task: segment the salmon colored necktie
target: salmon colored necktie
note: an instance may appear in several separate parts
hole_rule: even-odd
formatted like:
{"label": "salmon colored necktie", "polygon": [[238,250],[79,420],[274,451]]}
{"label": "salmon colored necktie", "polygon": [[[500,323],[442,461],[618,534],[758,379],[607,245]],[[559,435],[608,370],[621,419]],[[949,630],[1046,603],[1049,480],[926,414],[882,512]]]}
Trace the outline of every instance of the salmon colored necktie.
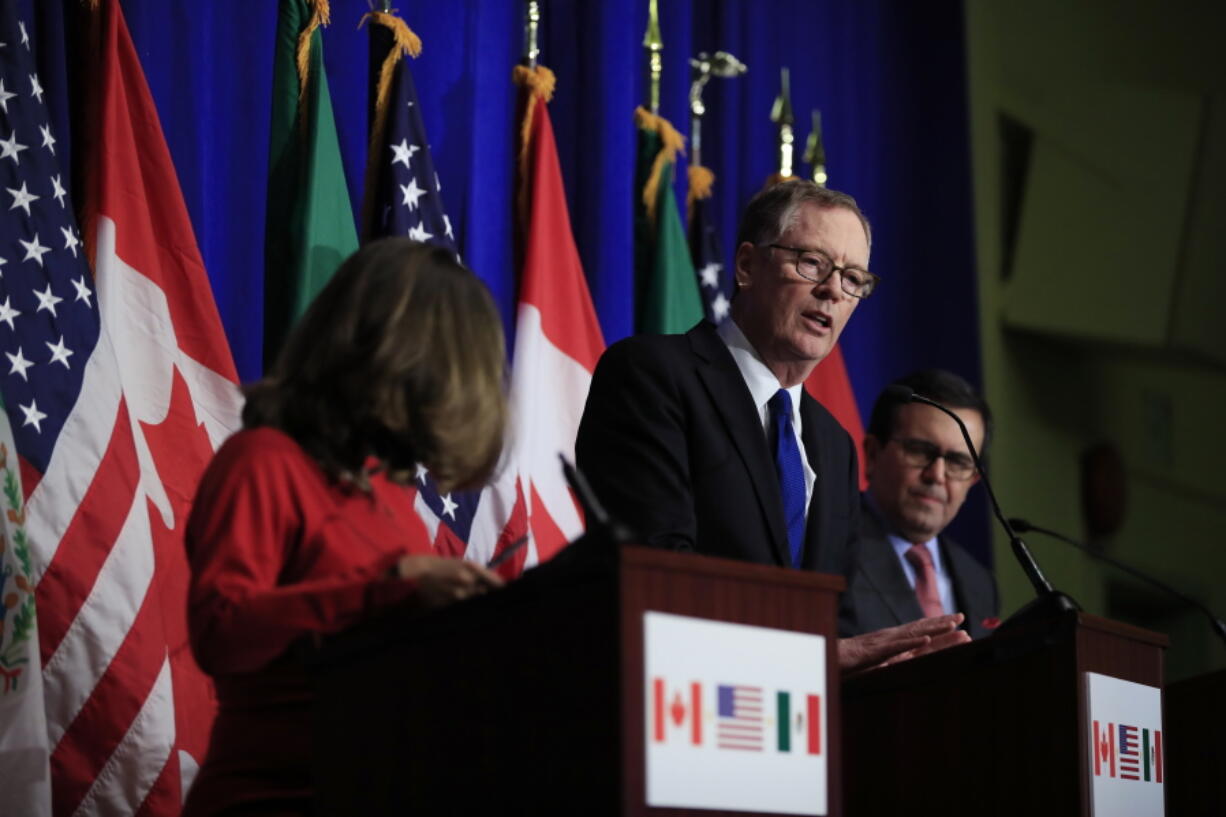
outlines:
{"label": "salmon colored necktie", "polygon": [[945,612],[941,603],[936,574],[933,563],[931,554],[924,544],[915,544],[903,554],[916,570],[915,590],[920,607],[926,617],[940,616]]}

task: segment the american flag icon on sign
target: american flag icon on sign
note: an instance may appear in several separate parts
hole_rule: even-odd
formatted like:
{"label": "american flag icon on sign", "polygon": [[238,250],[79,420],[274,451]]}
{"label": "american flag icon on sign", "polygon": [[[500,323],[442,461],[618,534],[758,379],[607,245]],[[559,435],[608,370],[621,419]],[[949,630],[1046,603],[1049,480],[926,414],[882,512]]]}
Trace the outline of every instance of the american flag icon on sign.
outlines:
{"label": "american flag icon on sign", "polygon": [[1138,750],[1138,727],[1120,724],[1118,728],[1119,733],[1118,752],[1119,758],[1120,778],[1128,780],[1140,780],[1140,758]]}
{"label": "american flag icon on sign", "polygon": [[718,685],[718,696],[716,733],[718,748],[753,751],[761,751],[763,747],[763,692],[761,687],[738,685]]}

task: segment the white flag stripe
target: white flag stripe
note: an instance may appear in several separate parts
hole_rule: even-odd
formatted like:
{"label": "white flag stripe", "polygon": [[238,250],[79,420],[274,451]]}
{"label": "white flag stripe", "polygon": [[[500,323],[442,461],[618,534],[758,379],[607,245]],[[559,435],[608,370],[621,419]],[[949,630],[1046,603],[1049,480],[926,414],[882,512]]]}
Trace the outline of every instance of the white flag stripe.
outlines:
{"label": "white flag stripe", "polygon": [[430,542],[433,542],[436,538],[440,521],[429,508],[426,502],[419,492],[414,496],[414,509],[425,525],[426,526]]}
{"label": "white flag stripe", "polygon": [[172,677],[169,660],[165,658],[157,679],[125,736],[112,754],[74,813],[83,817],[129,817],[137,811],[165,766],[174,746],[175,728]]}
{"label": "white flag stripe", "polygon": [[43,669],[48,705],[48,732],[51,744],[56,745],[107,669],[127,634],[143,602],[153,576],[154,568],[149,517],[145,496],[138,490],[117,539],[100,570],[96,582],[58,647]]}
{"label": "white flag stripe", "polygon": [[66,420],[46,471],[27,501],[28,519],[27,528],[34,560],[35,579],[40,579],[53,558],[70,523],[94,479],[115,425],[121,396],[120,384],[114,352],[107,332],[101,331],[94,351],[86,365],[80,399]]}

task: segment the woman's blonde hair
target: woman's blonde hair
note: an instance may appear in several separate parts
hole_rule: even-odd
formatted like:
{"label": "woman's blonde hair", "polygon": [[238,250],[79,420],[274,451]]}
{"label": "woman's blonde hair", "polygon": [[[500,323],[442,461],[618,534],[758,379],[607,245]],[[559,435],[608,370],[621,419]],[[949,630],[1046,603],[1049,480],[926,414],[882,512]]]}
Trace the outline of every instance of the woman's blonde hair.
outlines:
{"label": "woman's blonde hair", "polygon": [[387,238],[369,243],[345,261],[293,330],[271,373],[248,388],[244,427],[273,426],[289,434],[335,478],[366,487],[363,463],[371,454],[381,460],[394,480],[409,482],[418,463],[425,464],[442,490],[475,487],[488,478],[500,457],[507,414],[505,391],[505,352],[501,321],[487,288],[448,251],[400,238]]}

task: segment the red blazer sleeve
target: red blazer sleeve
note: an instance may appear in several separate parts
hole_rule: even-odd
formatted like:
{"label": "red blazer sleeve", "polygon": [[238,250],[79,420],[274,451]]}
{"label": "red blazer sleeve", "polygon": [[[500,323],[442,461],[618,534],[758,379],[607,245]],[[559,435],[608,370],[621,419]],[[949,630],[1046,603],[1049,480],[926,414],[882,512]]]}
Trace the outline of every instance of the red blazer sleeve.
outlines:
{"label": "red blazer sleeve", "polygon": [[381,554],[364,551],[363,562],[336,573],[295,576],[294,558],[306,536],[336,539],[335,546],[353,548],[353,532],[335,516],[316,531],[310,531],[303,504],[314,500],[309,487],[323,478],[289,438],[269,431],[283,443],[270,446],[253,445],[252,437],[260,432],[243,432],[247,439],[233,439],[220,450],[203,477],[186,531],[192,575],[188,613],[192,647],[200,666],[211,675],[250,672],[268,664],[304,634],[336,632],[362,620],[372,612],[404,601],[414,593],[414,583],[389,577],[389,570],[406,551],[401,549]]}

